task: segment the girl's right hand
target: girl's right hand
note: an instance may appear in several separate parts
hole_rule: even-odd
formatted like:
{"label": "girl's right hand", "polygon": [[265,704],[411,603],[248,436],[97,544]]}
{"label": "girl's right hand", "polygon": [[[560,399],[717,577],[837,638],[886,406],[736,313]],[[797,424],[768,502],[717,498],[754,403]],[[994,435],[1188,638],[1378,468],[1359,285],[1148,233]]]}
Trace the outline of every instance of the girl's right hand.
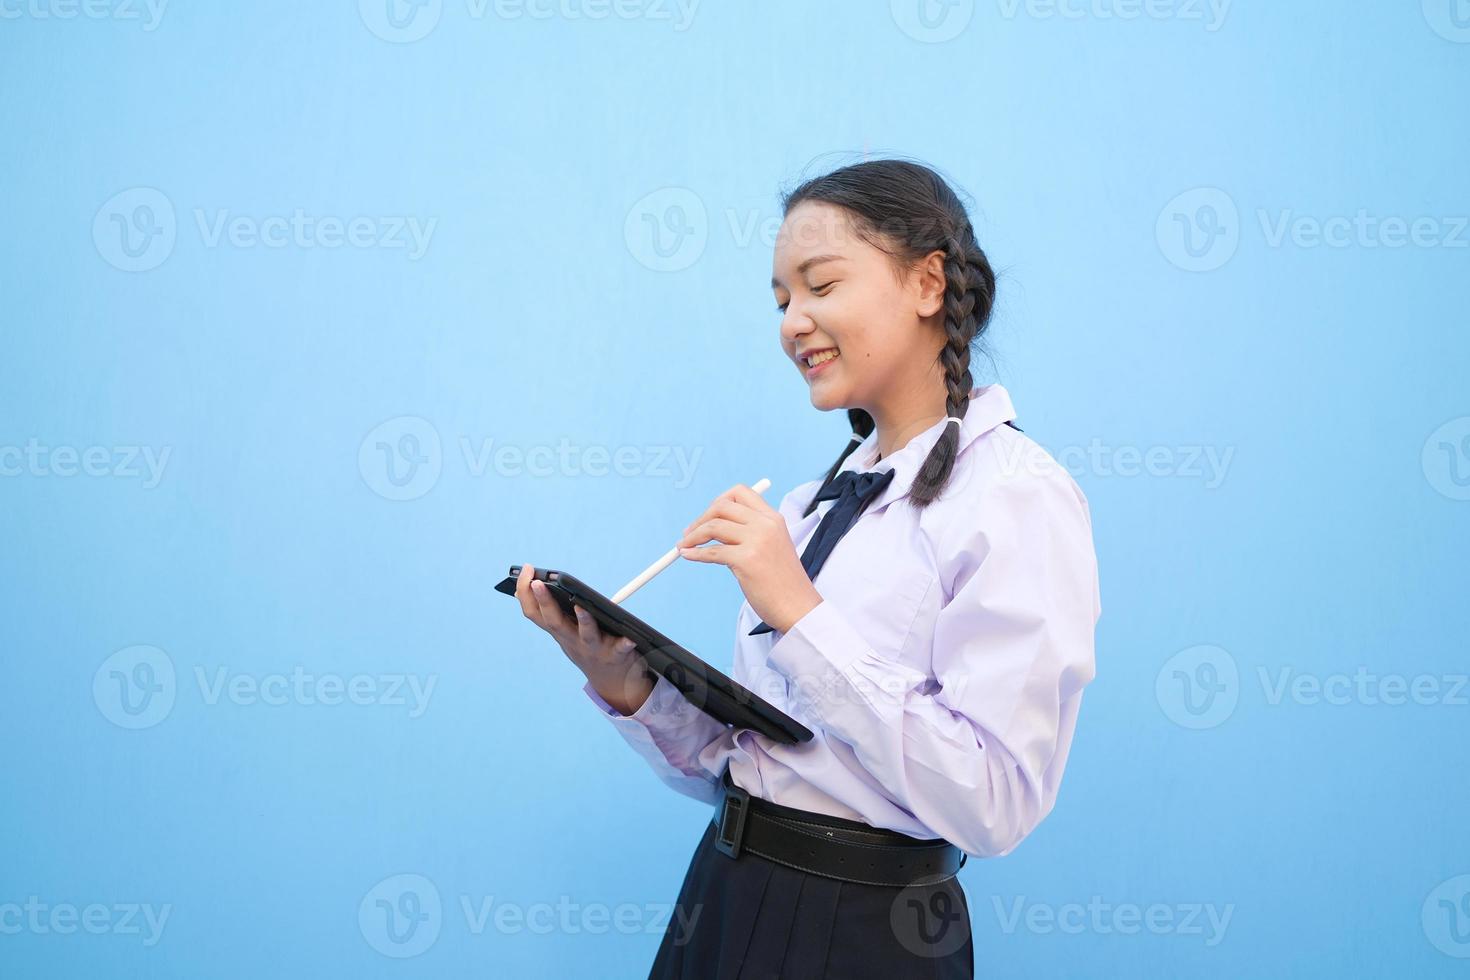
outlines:
{"label": "girl's right hand", "polygon": [[580,606],[574,606],[576,622],[572,621],[546,589],[544,583],[534,579],[534,568],[524,563],[518,577],[515,594],[526,617],[550,633],[566,655],[582,672],[603,700],[624,715],[631,715],[644,703],[654,686],[654,682],[632,640],[603,633],[589,612]]}

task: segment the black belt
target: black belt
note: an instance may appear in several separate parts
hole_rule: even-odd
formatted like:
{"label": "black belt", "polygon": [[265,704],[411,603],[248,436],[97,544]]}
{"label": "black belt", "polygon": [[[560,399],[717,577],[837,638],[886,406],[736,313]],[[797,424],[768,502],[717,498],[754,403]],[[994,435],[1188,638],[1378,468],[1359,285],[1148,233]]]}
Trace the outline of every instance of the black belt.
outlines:
{"label": "black belt", "polygon": [[853,826],[855,822],[769,803],[733,784],[727,768],[723,775],[714,816],[716,849],[734,859],[744,851],[809,873],[856,883],[891,886],[939,883],[954,876],[968,857],[956,846],[942,839],[924,840],[886,829]]}

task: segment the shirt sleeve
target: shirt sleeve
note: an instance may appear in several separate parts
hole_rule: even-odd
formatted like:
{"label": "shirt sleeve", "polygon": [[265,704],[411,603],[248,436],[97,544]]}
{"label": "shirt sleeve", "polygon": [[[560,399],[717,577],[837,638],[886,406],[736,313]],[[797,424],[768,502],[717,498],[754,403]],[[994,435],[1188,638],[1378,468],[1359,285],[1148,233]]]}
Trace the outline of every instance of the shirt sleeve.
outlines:
{"label": "shirt sleeve", "polygon": [[717,774],[712,774],[697,761],[702,750],[726,732],[727,726],[700,710],[660,674],[650,695],[634,714],[625,716],[607,703],[588,682],[582,689],[634,750],[645,759],[662,781],[680,793],[713,805],[718,797]]}
{"label": "shirt sleeve", "polygon": [[1101,610],[1087,499],[1068,474],[1053,462],[1047,470],[1007,474],[987,489],[975,507],[958,508],[935,547],[943,555],[938,582],[952,598],[938,611],[932,645],[932,676],[873,651],[838,603],[824,599],[772,645],[769,662],[791,681],[793,697],[829,736],[845,742],[890,797],[937,834],[974,856],[1007,855],[1053,809],[1083,690],[1094,675],[1094,627]]}

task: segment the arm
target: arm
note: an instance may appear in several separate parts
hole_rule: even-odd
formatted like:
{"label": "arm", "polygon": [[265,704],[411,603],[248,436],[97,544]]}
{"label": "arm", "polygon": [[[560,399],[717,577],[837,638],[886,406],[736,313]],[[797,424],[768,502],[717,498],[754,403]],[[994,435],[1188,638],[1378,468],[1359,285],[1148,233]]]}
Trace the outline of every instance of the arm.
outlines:
{"label": "arm", "polygon": [[610,706],[588,682],[582,688],[635,751],[644,758],[662,781],[680,793],[713,805],[717,797],[716,777],[698,763],[697,758],[702,749],[726,732],[726,726],[698,709],[669,681],[659,676],[653,689],[642,705],[631,715],[625,715]]}
{"label": "arm", "polygon": [[[726,726],[698,709],[661,675],[645,702],[632,715],[625,715],[607,703],[588,682],[583,690],[628,742],[649,764],[661,780],[679,792],[713,805],[718,795],[718,774],[713,774],[698,762],[699,753],[730,730]],[[810,481],[794,488],[783,497],[779,509],[789,528],[801,520],[799,502],[809,500],[820,481]],[[743,635],[737,614],[736,638],[737,648]],[[741,680],[738,648],[735,680]]]}
{"label": "arm", "polygon": [[825,599],[792,626],[772,647],[769,661],[792,682],[794,696],[829,735],[851,745],[859,761],[894,800],[938,834],[975,856],[1007,855],[1053,808],[1084,686],[1094,677],[1094,627],[1100,608],[1089,511],[1084,497],[1066,472],[1057,467],[1040,474],[1002,476],[975,509],[962,508],[940,541],[954,557],[940,567],[940,583],[952,586],[952,599],[939,611],[933,638],[932,680],[922,672],[875,653],[837,605]]}

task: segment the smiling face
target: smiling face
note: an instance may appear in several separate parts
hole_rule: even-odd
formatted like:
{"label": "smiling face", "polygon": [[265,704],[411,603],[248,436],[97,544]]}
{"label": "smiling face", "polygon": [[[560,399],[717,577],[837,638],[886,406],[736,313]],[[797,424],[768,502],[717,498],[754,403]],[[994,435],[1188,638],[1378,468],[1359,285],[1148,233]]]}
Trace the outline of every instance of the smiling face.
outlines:
{"label": "smiling face", "polygon": [[[936,356],[943,344],[942,305],[944,290],[942,253],[932,254],[902,277],[896,275],[891,257],[858,235],[846,209],[815,201],[803,201],[785,217],[775,244],[772,288],[782,316],[780,332],[782,346],[808,384],[812,405],[820,410],[862,407],[882,423],[884,405],[904,398],[903,392],[931,390],[943,380]],[[839,356],[810,368],[801,355],[833,349]]]}

